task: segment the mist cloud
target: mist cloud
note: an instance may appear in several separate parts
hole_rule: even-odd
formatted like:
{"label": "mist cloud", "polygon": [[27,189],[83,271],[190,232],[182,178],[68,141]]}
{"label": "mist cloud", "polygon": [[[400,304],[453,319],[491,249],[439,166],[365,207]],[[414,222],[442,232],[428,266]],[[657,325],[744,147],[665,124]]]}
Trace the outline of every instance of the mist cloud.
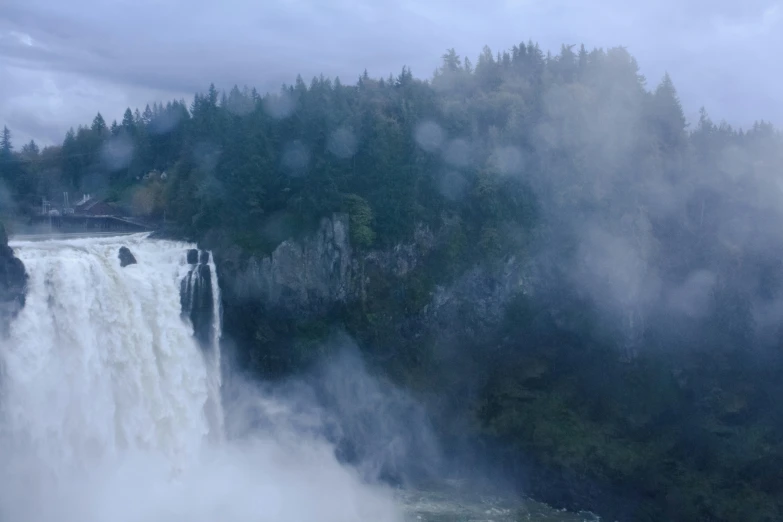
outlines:
{"label": "mist cloud", "polygon": [[426,410],[408,394],[383,378],[370,372],[361,357],[358,347],[346,335],[337,335],[325,343],[323,350],[331,355],[326,357],[311,371],[282,383],[250,384],[236,376],[228,386],[224,395],[230,405],[227,409],[227,429],[231,437],[241,439],[262,434],[285,438],[292,432],[330,445],[336,458],[358,472],[362,479],[370,483],[387,482],[409,484],[435,476],[443,464],[439,447]]}
{"label": "mist cloud", "polygon": [[89,465],[59,466],[35,452],[35,444],[10,438],[0,429],[0,438],[6,451],[0,453],[0,516],[7,519],[70,522],[113,520],[120,522],[186,520],[199,522],[219,519],[236,521],[321,520],[327,522],[364,521],[403,522],[403,511],[386,480],[404,482],[416,472],[437,461],[438,450],[423,408],[402,391],[369,373],[351,340],[341,336],[332,340],[335,351],[308,375],[281,383],[251,382],[227,369],[223,397],[227,441],[202,447],[191,459],[171,459],[154,449],[128,449]]}

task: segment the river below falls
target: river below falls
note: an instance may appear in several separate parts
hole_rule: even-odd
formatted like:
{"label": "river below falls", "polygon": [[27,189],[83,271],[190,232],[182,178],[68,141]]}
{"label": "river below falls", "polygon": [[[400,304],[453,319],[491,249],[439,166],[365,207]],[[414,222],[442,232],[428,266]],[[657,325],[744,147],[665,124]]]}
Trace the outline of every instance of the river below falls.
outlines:
{"label": "river below falls", "polygon": [[531,499],[499,496],[473,490],[455,481],[438,486],[413,490],[399,489],[395,494],[404,510],[407,522],[520,522],[524,521],[545,522],[599,522],[599,517],[590,513],[575,513],[556,509]]}

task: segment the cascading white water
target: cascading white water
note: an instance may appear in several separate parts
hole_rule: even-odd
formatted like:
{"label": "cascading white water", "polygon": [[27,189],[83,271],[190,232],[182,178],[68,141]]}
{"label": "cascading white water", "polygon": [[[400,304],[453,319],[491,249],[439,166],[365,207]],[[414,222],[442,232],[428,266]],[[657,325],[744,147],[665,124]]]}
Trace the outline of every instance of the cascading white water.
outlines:
{"label": "cascading white water", "polygon": [[212,297],[213,323],[212,349],[210,352],[211,359],[208,363],[208,375],[209,395],[215,399],[216,418],[218,423],[219,429],[213,430],[219,440],[223,440],[224,430],[223,412],[220,394],[221,383],[222,385],[220,340],[222,329],[222,309],[220,297],[220,290],[217,275],[217,271],[213,257],[210,253],[209,260],[209,266],[211,274]]}
{"label": "cascading white water", "polygon": [[[41,458],[55,469],[105,460],[128,450],[155,450],[166,454],[177,467],[191,460],[207,434],[221,430],[219,422],[209,425],[203,408],[207,402],[219,402],[219,388],[208,382],[219,374],[218,357],[204,357],[193,337],[193,327],[180,317],[180,280],[188,274],[186,254],[191,245],[169,241],[147,241],[143,234],[118,238],[81,239],[11,243],[29,273],[27,304],[11,327],[3,352],[5,371],[3,382],[4,427],[14,440],[32,445]],[[120,246],[128,246],[139,262],[121,268],[118,253]],[[215,337],[215,352],[220,351]]]}
{"label": "cascading white water", "polygon": [[[283,424],[240,440],[224,440],[220,395],[220,322],[219,287],[210,258],[213,320],[212,347],[200,346],[180,301],[181,282],[194,270],[185,257],[192,244],[148,239],[144,234],[120,237],[11,242],[16,255],[24,262],[29,278],[26,305],[10,326],[9,337],[0,343],[0,521],[27,522],[265,522],[318,520],[322,522],[399,521],[399,514],[387,489],[363,484],[356,472],[337,463],[333,448],[323,440],[298,433]],[[241,389],[242,401],[275,403],[275,399],[262,397],[255,387],[248,385]],[[117,251],[127,245],[138,263],[121,268]]]}
{"label": "cascading white water", "polygon": [[223,440],[224,415],[220,398],[221,380],[221,353],[220,349],[221,321],[220,289],[217,280],[217,273],[213,257],[210,252],[190,249],[188,257],[189,271],[181,280],[180,285],[181,306],[183,314],[190,318],[195,328],[194,335],[201,345],[207,364],[208,401],[204,409],[211,427],[210,437],[214,442]]}

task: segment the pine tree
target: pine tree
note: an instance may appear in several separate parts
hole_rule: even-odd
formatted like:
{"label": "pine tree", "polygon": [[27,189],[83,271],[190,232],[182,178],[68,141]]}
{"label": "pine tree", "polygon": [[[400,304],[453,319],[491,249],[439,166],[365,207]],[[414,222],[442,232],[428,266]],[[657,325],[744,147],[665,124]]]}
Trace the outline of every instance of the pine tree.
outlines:
{"label": "pine tree", "polygon": [[581,73],[584,73],[587,67],[588,63],[588,54],[584,45],[585,44],[581,44],[580,49],[578,55],[578,67]]}
{"label": "pine tree", "polygon": [[493,91],[499,87],[502,81],[500,65],[495,59],[491,50],[488,46],[484,46],[482,53],[479,56],[475,68],[475,74],[480,86],[488,91]]}
{"label": "pine tree", "polygon": [[15,176],[16,165],[13,156],[13,147],[11,139],[11,133],[9,129],[4,126],[0,140],[0,180],[3,180],[8,183],[12,183]]}
{"label": "pine tree", "polygon": [[25,156],[30,157],[36,157],[40,154],[40,149],[33,139],[29,143],[25,144],[22,148],[22,152]]}
{"label": "pine tree", "polygon": [[145,125],[147,125],[152,121],[153,117],[153,112],[149,105],[150,104],[147,104],[144,111],[142,115],[142,120]]}
{"label": "pine tree", "polygon": [[405,87],[413,82],[413,75],[411,71],[407,66],[403,66],[403,68],[400,74],[396,80],[395,85],[399,87]]}
{"label": "pine tree", "polygon": [[567,46],[562,44],[560,53],[554,61],[554,67],[557,75],[559,75],[562,81],[569,83],[575,79],[578,66],[577,57],[573,51],[573,45]]}
{"label": "pine tree", "polygon": [[657,87],[653,96],[651,114],[655,131],[662,146],[666,149],[680,148],[684,146],[687,136],[685,131],[687,125],[682,106],[670,76],[667,72]]}
{"label": "pine tree", "polygon": [[125,130],[131,132],[135,127],[135,123],[133,114],[130,108],[127,108],[123,115],[122,126]]}
{"label": "pine tree", "polygon": [[95,117],[90,128],[95,136],[103,138],[108,134],[108,130],[104,119],[99,112]]}
{"label": "pine tree", "polygon": [[11,137],[11,131],[5,125],[2,132],[2,136],[0,136],[0,154],[6,157],[10,158],[13,148]]}
{"label": "pine tree", "polygon": [[62,153],[63,163],[62,167],[63,173],[63,180],[66,185],[75,188],[79,188],[81,183],[82,174],[82,153],[77,142],[76,133],[72,127],[66,134],[62,148]]}
{"label": "pine tree", "polygon": [[364,70],[357,83],[359,88],[364,88],[369,86],[370,79],[369,76],[367,69],[364,69]]}
{"label": "pine tree", "polygon": [[208,105],[211,107],[218,107],[219,94],[213,82],[209,87],[207,98]]}
{"label": "pine tree", "polygon": [[453,72],[457,72],[462,70],[462,62],[460,56],[456,52],[455,48],[450,48],[442,57],[442,64],[440,69],[442,73]]}
{"label": "pine tree", "polygon": [[473,66],[471,61],[468,57],[464,57],[464,69],[467,74],[472,74],[473,72]]}
{"label": "pine tree", "polygon": [[504,51],[501,56],[501,57],[502,58],[497,61],[502,64],[504,68],[509,68],[511,64],[511,55],[508,51]]}

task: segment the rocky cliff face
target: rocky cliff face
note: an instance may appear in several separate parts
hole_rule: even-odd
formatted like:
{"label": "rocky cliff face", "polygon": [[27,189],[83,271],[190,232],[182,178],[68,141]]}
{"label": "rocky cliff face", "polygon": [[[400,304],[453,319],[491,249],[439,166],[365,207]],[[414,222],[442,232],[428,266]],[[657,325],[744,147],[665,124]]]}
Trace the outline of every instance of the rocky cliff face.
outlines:
{"label": "rocky cliff face", "polygon": [[449,342],[460,340],[464,342],[483,335],[487,331],[498,326],[504,320],[506,309],[511,300],[520,293],[529,294],[533,293],[533,283],[529,264],[513,256],[498,267],[477,266],[467,271],[447,286],[440,286],[436,288],[431,301],[422,311],[426,322],[441,333],[442,340]]}
{"label": "rocky cliff face", "polygon": [[334,217],[322,219],[316,232],[302,240],[286,240],[277,247],[269,257],[251,257],[237,273],[227,281],[236,299],[262,302],[267,308],[280,310],[304,316],[308,316],[325,312],[333,304],[347,302],[354,294],[355,271],[349,238],[348,217],[337,213]]}
{"label": "rocky cliff face", "polygon": [[[264,309],[302,318],[322,315],[334,306],[357,302],[367,298],[367,289],[381,281],[394,287],[420,266],[440,239],[423,225],[416,228],[412,242],[398,245],[386,250],[377,250],[359,254],[350,247],[349,218],[343,213],[322,219],[317,231],[303,239],[283,241],[268,257],[252,257],[241,267],[235,267],[233,274],[220,275],[224,285],[230,285],[232,300],[261,304]],[[429,304],[421,310],[418,323],[453,332],[468,332],[477,335],[501,321],[506,305],[519,292],[530,292],[532,287],[527,264],[513,257],[499,266],[478,266],[468,271],[449,284],[435,288]]]}
{"label": "rocky cliff face", "polygon": [[4,226],[0,223],[0,334],[6,335],[9,323],[24,306],[25,302],[27,279],[26,271],[22,262],[14,256],[13,250],[8,245],[8,238]]}

